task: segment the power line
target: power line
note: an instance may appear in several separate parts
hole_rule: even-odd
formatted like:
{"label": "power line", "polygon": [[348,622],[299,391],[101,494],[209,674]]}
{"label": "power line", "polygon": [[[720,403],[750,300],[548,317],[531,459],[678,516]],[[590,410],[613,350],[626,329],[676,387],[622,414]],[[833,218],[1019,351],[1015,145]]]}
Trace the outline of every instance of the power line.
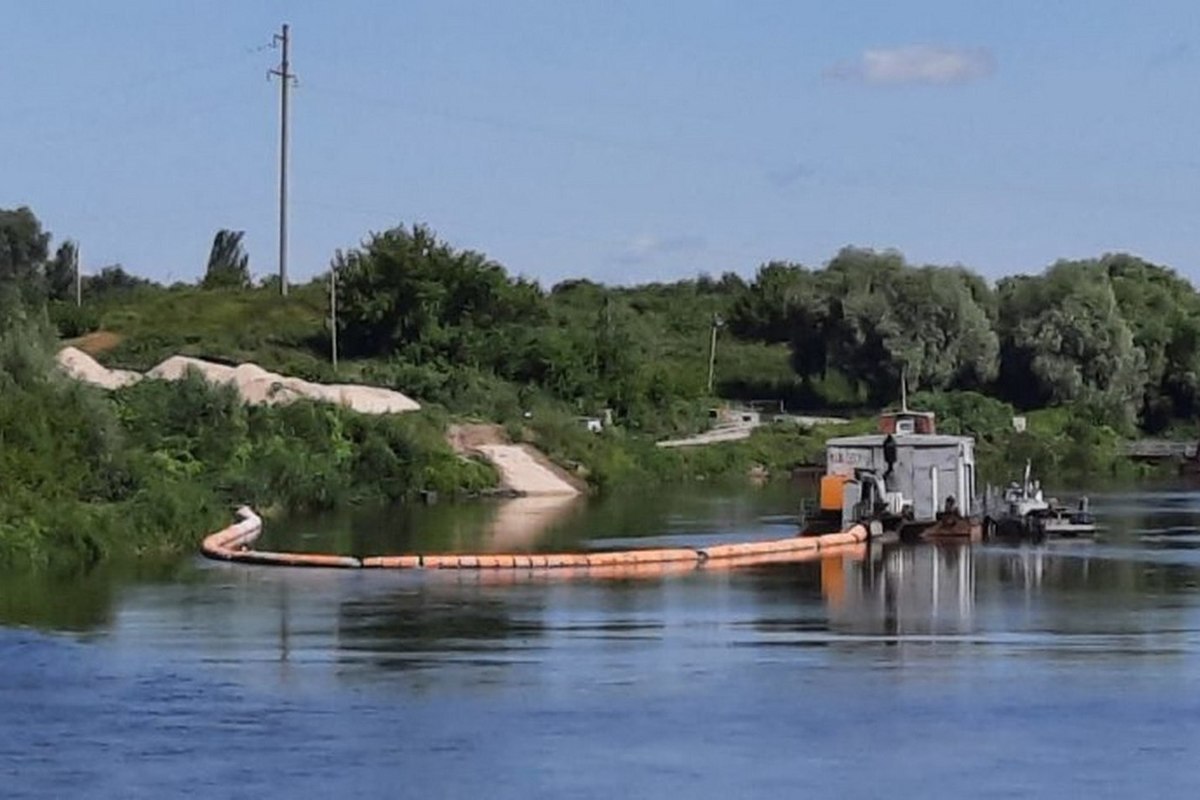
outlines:
{"label": "power line", "polygon": [[[101,114],[110,112],[121,104],[112,102],[143,98],[141,90],[158,83],[203,71],[213,72],[232,69],[238,60],[247,59],[262,48],[231,48],[215,55],[210,54],[191,62],[166,68],[158,68],[129,74],[104,77],[101,71],[94,71],[98,79],[89,86],[83,85],[82,97],[79,102],[71,101],[76,109],[86,108],[91,113]],[[16,119],[57,112],[64,100],[56,93],[43,95],[32,102],[5,109],[6,116]]]}

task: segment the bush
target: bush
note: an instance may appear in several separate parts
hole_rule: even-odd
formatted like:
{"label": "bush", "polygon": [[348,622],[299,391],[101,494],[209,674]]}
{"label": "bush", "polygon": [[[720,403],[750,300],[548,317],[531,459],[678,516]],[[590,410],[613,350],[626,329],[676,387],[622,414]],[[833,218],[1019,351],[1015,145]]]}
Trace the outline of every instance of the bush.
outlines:
{"label": "bush", "polygon": [[51,324],[55,327],[60,337],[65,338],[76,338],[99,329],[100,325],[100,315],[95,309],[89,306],[77,306],[72,303],[59,301],[54,301],[48,304],[48,313]]}

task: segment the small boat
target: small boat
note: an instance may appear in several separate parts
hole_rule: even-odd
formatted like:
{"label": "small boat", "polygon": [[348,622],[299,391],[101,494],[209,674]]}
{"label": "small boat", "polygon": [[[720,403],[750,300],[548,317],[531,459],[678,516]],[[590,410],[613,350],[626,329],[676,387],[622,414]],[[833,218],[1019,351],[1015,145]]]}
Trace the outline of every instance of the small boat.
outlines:
{"label": "small boat", "polygon": [[1004,492],[1001,500],[998,504],[989,496],[985,501],[985,536],[1009,539],[1025,539],[1040,541],[1047,536],[1074,537],[1094,534],[1096,530],[1095,520],[1089,511],[1087,497],[1081,500],[1078,509],[1073,510],[1061,504],[1055,499],[1046,499],[1038,481],[1031,479],[1031,464],[1027,462],[1022,483],[1013,482]]}
{"label": "small boat", "polygon": [[1069,538],[1081,536],[1089,536],[1095,534],[1097,527],[1093,516],[1088,509],[1088,500],[1085,496],[1080,502],[1078,509],[1071,510],[1056,503],[1052,504],[1048,514],[1044,517],[1043,526],[1045,534]]}

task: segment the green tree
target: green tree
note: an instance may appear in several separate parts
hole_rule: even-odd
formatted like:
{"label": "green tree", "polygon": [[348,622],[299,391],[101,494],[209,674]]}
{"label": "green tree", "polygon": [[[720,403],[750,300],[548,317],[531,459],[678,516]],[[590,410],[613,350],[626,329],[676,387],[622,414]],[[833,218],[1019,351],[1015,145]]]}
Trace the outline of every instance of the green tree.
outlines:
{"label": "green tree", "polygon": [[51,236],[43,230],[39,220],[29,208],[23,206],[16,209],[0,209],[0,281],[14,281],[24,285],[36,284],[40,281],[43,265],[46,260]]}
{"label": "green tree", "polygon": [[105,297],[130,292],[136,289],[156,286],[153,282],[147,279],[132,275],[125,270],[121,264],[115,264],[104,267],[97,274],[83,277],[83,287],[85,294],[91,297]]}
{"label": "green tree", "polygon": [[348,355],[370,356],[401,352],[417,362],[440,357],[463,363],[479,362],[485,349],[495,357],[505,338],[501,332],[510,327],[537,324],[545,315],[543,294],[534,282],[509,277],[503,267],[478,252],[454,250],[422,224],[409,229],[402,226],[374,235],[359,249],[336,254],[332,267],[338,271],[341,339]]}
{"label": "green tree", "polygon": [[1146,360],[1119,308],[1112,283],[1105,268],[1096,262],[1057,262],[1041,276],[1005,279],[999,283],[1000,331],[1004,344],[1004,365],[1002,386],[1020,406],[1038,407],[1050,404],[1082,404],[1094,409],[1093,414],[1122,429],[1131,426],[1142,403]]}
{"label": "green tree", "polygon": [[1200,352],[1197,348],[1196,332],[1200,325],[1200,300],[1192,284],[1171,269],[1149,263],[1128,254],[1109,254],[1100,259],[1099,264],[1111,281],[1120,313],[1132,330],[1134,343],[1143,353],[1145,360],[1145,389],[1140,413],[1142,426],[1151,431],[1162,430],[1175,417],[1192,417],[1197,407],[1198,388],[1197,377],[1200,373]]}
{"label": "green tree", "polygon": [[935,389],[983,387],[994,378],[998,367],[999,342],[990,319],[994,301],[983,279],[962,268],[910,267],[898,252],[845,247],[824,270],[811,272],[797,265],[775,262],[761,268],[753,284],[737,299],[732,312],[733,331],[772,342],[787,341],[791,344],[793,367],[803,378],[824,377],[831,368],[864,386],[872,402],[880,404],[898,395],[901,374],[907,371],[911,385]]}
{"label": "green tree", "polygon": [[817,281],[815,275],[802,265],[789,262],[774,261],[760,266],[752,283],[740,291],[729,313],[730,330],[737,335],[769,342],[787,342],[792,339],[794,329],[798,326],[810,327],[797,319],[806,312],[816,310],[809,304],[817,298]]}
{"label": "green tree", "polygon": [[46,291],[49,299],[63,301],[74,298],[77,245],[69,239],[60,245],[52,259],[45,264],[45,275]]}
{"label": "green tree", "polygon": [[202,286],[206,288],[248,288],[250,284],[249,256],[244,252],[243,243],[244,231],[234,231],[223,229],[217,232],[213,241]]}
{"label": "green tree", "polygon": [[939,389],[956,388],[978,388],[990,382],[998,371],[999,341],[985,309],[976,299],[961,270],[924,267],[903,272],[892,288],[890,306],[883,318],[891,323],[885,343],[893,364],[907,371],[913,385]]}

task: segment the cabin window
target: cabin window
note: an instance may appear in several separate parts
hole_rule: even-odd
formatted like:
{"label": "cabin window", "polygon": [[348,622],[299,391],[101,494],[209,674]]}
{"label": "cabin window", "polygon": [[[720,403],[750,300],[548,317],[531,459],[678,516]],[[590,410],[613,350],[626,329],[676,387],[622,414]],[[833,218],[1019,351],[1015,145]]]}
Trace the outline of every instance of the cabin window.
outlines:
{"label": "cabin window", "polygon": [[910,419],[903,419],[901,420],[897,420],[896,425],[896,432],[899,434],[912,434],[914,431],[914,422]]}

